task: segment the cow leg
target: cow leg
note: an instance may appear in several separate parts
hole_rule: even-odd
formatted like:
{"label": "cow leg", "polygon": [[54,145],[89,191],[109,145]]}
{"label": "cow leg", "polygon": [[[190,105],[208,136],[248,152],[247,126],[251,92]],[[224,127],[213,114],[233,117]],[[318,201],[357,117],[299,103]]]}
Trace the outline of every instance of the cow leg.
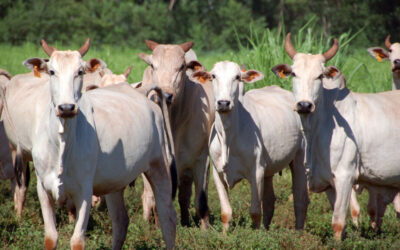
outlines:
{"label": "cow leg", "polygon": [[275,198],[273,186],[273,176],[266,176],[264,179],[264,185],[263,200],[262,204],[263,212],[263,220],[264,226],[268,231],[274,212],[274,206],[276,198]]}
{"label": "cow leg", "polygon": [[87,227],[90,212],[91,204],[92,191],[93,191],[92,185],[91,183],[81,187],[81,192],[75,194],[73,198],[77,213],[76,221],[74,231],[70,241],[71,249],[76,250],[85,249],[85,234]]}
{"label": "cow leg", "polygon": [[378,207],[377,200],[378,202],[378,196],[376,192],[372,189],[368,189],[369,195],[369,199],[367,207],[367,211],[370,217],[371,224],[371,227],[375,229],[377,226]]}
{"label": "cow leg", "polygon": [[120,191],[106,195],[106,201],[108,210],[112,221],[113,235],[113,242],[112,249],[121,249],[126,238],[127,230],[129,223],[129,219],[124,202],[123,189]]}
{"label": "cow leg", "polygon": [[350,205],[351,215],[353,223],[357,228],[358,226],[358,221],[360,213],[360,207],[358,201],[357,202],[356,192],[353,187],[351,191]]}
{"label": "cow leg", "polygon": [[223,225],[223,233],[226,233],[228,230],[230,222],[232,218],[232,209],[230,204],[229,197],[228,188],[226,184],[222,181],[220,176],[215,168],[213,170],[213,178],[218,194],[220,200],[221,208],[221,218]]}
{"label": "cow leg", "polygon": [[70,198],[68,198],[66,203],[68,214],[69,223],[71,224],[75,222],[76,216],[76,209],[74,203],[74,201]]}
{"label": "cow leg", "polygon": [[208,191],[209,163],[209,158],[207,153],[203,153],[198,162],[196,163],[194,171],[195,195],[195,206],[197,215],[200,217],[201,223],[201,228],[206,230],[209,226],[209,212],[207,195]]}
{"label": "cow leg", "polygon": [[144,188],[142,196],[143,212],[143,216],[144,220],[149,221],[150,218],[153,212],[156,218],[156,223],[158,226],[158,221],[156,213],[155,201],[153,192],[151,188],[151,186],[148,180],[144,174],[142,174]]}
{"label": "cow leg", "polygon": [[301,151],[296,157],[294,161],[290,165],[292,176],[292,190],[294,201],[295,223],[295,227],[298,231],[304,228],[304,225],[307,214],[307,210],[309,203],[308,191],[307,184],[307,179],[304,166],[303,165],[303,154]]}
{"label": "cow leg", "polygon": [[190,199],[192,192],[192,186],[193,178],[189,176],[184,173],[183,174],[179,179],[179,192],[178,196],[180,208],[181,216],[181,225],[184,226],[189,226],[190,224],[190,216],[189,211],[190,203]]}
{"label": "cow leg", "polygon": [[345,174],[343,175],[337,175],[335,181],[336,196],[333,213],[332,220],[332,226],[334,231],[334,235],[336,240],[341,240],[343,235],[344,230],[346,223],[346,219],[347,211],[349,206],[351,193],[352,189],[353,181],[353,177]]}
{"label": "cow leg", "polygon": [[399,218],[400,220],[400,193],[397,193],[393,201],[394,205],[394,208],[396,212],[398,220]]}
{"label": "cow leg", "polygon": [[40,202],[45,229],[45,236],[44,241],[45,249],[47,250],[56,248],[58,239],[58,233],[56,227],[56,221],[54,208],[53,201],[52,199],[44,189],[42,184],[38,177],[37,182],[37,191]]}
{"label": "cow leg", "polygon": [[25,161],[24,162],[23,164],[24,168],[21,174],[21,185],[19,186],[16,181],[16,178],[13,178],[12,184],[12,188],[14,196],[14,201],[15,209],[17,213],[17,215],[20,219],[22,216],[22,212],[26,197],[27,188],[29,184],[29,180],[30,176],[29,162]]}
{"label": "cow leg", "polygon": [[251,203],[250,212],[253,223],[253,226],[257,229],[261,228],[260,227],[261,215],[261,205],[262,207],[261,201],[263,197],[264,187],[264,169],[260,166],[255,166],[255,168],[251,182]]}
{"label": "cow leg", "polygon": [[326,195],[333,211],[334,207],[334,206],[336,198],[336,192],[334,188],[331,187],[326,190],[325,191]]}
{"label": "cow leg", "polygon": [[154,192],[155,199],[156,203],[156,207],[161,228],[164,240],[166,244],[167,249],[173,249],[175,244],[176,224],[176,215],[172,201],[172,185],[171,181],[170,176],[167,169],[161,160],[156,160],[150,164],[150,170],[145,173],[145,174],[149,181]]}

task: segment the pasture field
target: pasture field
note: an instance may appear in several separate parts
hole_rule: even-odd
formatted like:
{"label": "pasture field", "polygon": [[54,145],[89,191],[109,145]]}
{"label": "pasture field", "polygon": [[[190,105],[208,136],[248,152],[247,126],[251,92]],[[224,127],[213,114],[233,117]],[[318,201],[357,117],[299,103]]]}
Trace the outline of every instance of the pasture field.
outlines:
{"label": "pasture field", "polygon": [[[176,245],[178,249],[359,249],[400,249],[400,219],[396,218],[393,205],[389,205],[385,215],[381,234],[369,227],[369,220],[366,210],[368,198],[367,192],[363,192],[358,198],[361,206],[360,227],[356,228],[348,217],[347,236],[341,244],[334,241],[331,225],[332,211],[325,195],[312,193],[305,228],[302,232],[294,231],[294,222],[293,201],[291,197],[291,178],[290,171],[285,169],[282,176],[276,175],[274,179],[274,185],[276,197],[275,211],[270,230],[254,230],[251,226],[250,209],[250,185],[245,181],[239,182],[231,192],[231,202],[233,210],[233,221],[227,235],[222,235],[222,225],[220,221],[220,208],[218,196],[210,174],[209,198],[211,228],[207,231],[199,230],[192,199],[191,213],[192,217],[191,227],[177,226]],[[33,169],[30,187],[28,192],[22,220],[18,220],[15,215],[9,180],[0,182],[0,249],[43,249],[44,226],[36,190],[36,179]],[[272,74],[270,68],[279,63],[292,64],[283,47],[283,35],[277,36],[267,31],[261,37],[251,37],[254,45],[250,48],[242,47],[239,51],[227,52],[197,52],[200,61],[210,70],[215,62],[222,60],[232,60],[240,64],[245,63],[248,69],[253,68],[265,73],[265,79],[250,88],[276,84],[291,90],[291,79],[280,80]],[[328,65],[337,65],[348,79],[348,85],[351,90],[361,92],[377,92],[391,89],[391,77],[388,60],[380,63],[371,58],[364,48],[351,48],[351,38],[347,33],[339,37],[342,46],[337,55]],[[125,199],[130,221],[124,249],[157,249],[165,246],[159,229],[153,224],[149,224],[141,218],[142,209],[141,205],[142,181],[140,177],[135,187],[125,189]],[[103,59],[114,73],[120,74],[130,65],[135,66],[127,81],[136,82],[141,80],[141,75],[146,65],[136,54],[140,52],[134,48],[123,48],[116,46],[104,46],[100,48],[91,48],[85,58],[97,57]],[[86,245],[88,249],[111,249],[112,241],[111,221],[104,206],[92,209],[87,232]],[[28,71],[22,64],[23,60],[32,57],[46,57],[39,44],[27,44],[17,47],[6,44],[0,44],[0,68],[4,68],[14,75]],[[321,52],[330,46],[331,42],[316,38],[311,29],[304,29],[293,43],[298,51],[316,53]],[[69,249],[69,240],[73,231],[73,225],[69,223],[66,208],[58,208],[56,213],[59,233],[59,249]],[[179,217],[179,205],[175,199],[175,208]],[[67,48],[57,44],[51,44],[62,50]],[[381,44],[371,44],[371,46],[383,45],[383,40]]]}

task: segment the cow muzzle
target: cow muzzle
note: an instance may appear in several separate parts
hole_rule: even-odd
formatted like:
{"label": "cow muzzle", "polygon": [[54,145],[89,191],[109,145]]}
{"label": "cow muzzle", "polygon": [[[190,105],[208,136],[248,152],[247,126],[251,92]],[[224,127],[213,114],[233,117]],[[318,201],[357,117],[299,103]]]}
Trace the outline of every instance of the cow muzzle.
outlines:
{"label": "cow muzzle", "polygon": [[393,65],[392,70],[393,74],[394,72],[396,73],[400,73],[400,59],[397,59],[393,61]]}
{"label": "cow muzzle", "polygon": [[73,104],[62,104],[57,106],[57,116],[63,118],[71,118],[78,114],[78,110],[77,105]]}
{"label": "cow muzzle", "polygon": [[312,103],[308,101],[301,101],[296,103],[295,111],[296,111],[300,114],[308,114],[312,113],[315,109],[315,105]]}
{"label": "cow muzzle", "polygon": [[231,102],[226,100],[221,100],[217,101],[217,112],[224,113],[230,112],[232,108],[230,104],[231,104]]}
{"label": "cow muzzle", "polygon": [[174,97],[174,95],[170,93],[164,92],[163,94],[165,99],[168,106],[172,104]]}

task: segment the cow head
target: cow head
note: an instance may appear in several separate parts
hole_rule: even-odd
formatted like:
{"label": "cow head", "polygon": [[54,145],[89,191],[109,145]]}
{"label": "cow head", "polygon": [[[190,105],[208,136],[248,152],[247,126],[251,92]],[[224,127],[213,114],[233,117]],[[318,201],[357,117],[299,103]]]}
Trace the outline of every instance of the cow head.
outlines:
{"label": "cow head", "polygon": [[385,45],[388,50],[387,52],[384,48],[379,47],[375,47],[369,48],[367,50],[370,54],[372,56],[378,60],[379,61],[386,60],[390,60],[392,72],[400,75],[400,43],[391,43],[390,40],[390,35],[388,35],[385,40]]}
{"label": "cow head", "polygon": [[293,60],[293,65],[291,66],[284,64],[280,64],[273,67],[272,70],[278,77],[285,78],[289,76],[293,76],[293,90],[296,101],[294,109],[301,114],[307,114],[311,113],[315,110],[315,106],[322,92],[322,81],[324,77],[324,63],[332,58],[336,53],[338,49],[338,40],[334,38],[334,43],[330,49],[323,54],[312,55],[312,54],[297,53],[290,41],[290,33],[288,33],[285,42],[285,48],[287,53]]}
{"label": "cow head", "polygon": [[55,109],[56,115],[62,118],[70,118],[75,116],[78,112],[77,102],[81,95],[82,82],[85,71],[86,63],[82,58],[88,50],[90,45],[90,39],[87,39],[84,45],[77,51],[58,51],[53,47],[49,47],[47,43],[42,39],[42,48],[50,57],[48,61],[38,58],[33,58],[26,60],[23,64],[32,70],[39,69],[49,75],[49,79],[51,99]]}
{"label": "cow head", "polygon": [[213,86],[215,103],[216,111],[221,113],[230,112],[238,100],[239,92],[239,86],[242,82],[251,83],[255,82],[259,80],[263,79],[264,75],[260,72],[256,70],[242,70],[237,63],[226,61],[216,63],[210,73],[201,70],[194,73],[191,77],[194,82],[204,83],[208,81],[212,81]]}
{"label": "cow head", "polygon": [[151,69],[151,83],[158,85],[163,91],[168,104],[172,104],[177,96],[179,96],[182,91],[185,74],[187,67],[187,63],[185,60],[185,53],[190,50],[194,43],[192,42],[188,42],[178,45],[168,45],[160,44],[146,39],[146,44],[152,51],[151,55],[140,53],[139,57],[149,65]]}
{"label": "cow head", "polygon": [[124,82],[126,82],[129,75],[133,67],[133,65],[126,69],[126,71],[122,74],[117,75],[115,74],[107,74],[101,73],[102,78],[100,83],[100,87],[104,87],[107,86]]}

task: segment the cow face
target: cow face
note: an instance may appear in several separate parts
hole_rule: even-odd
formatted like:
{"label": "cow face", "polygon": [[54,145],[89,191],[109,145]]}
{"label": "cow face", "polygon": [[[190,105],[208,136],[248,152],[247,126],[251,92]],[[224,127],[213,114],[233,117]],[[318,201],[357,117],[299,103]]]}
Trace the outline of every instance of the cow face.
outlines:
{"label": "cow face", "polygon": [[151,73],[152,83],[158,85],[163,91],[168,104],[172,104],[177,96],[182,92],[183,82],[185,75],[186,68],[185,53],[193,46],[193,42],[189,42],[178,45],[168,45],[158,44],[152,41],[146,40],[147,46],[153,51],[151,55],[140,53],[139,57],[150,65]]}
{"label": "cow face", "polygon": [[243,82],[251,83],[263,79],[264,75],[260,72],[255,70],[241,70],[239,66],[235,62],[224,61],[224,62],[215,63],[214,67],[210,73],[203,71],[198,71],[194,73],[191,78],[197,82],[204,83],[211,80],[213,85],[215,103],[216,111],[222,113],[230,112],[233,108],[238,100],[239,92],[239,86]]}
{"label": "cow face", "polygon": [[75,116],[78,112],[77,102],[81,95],[83,76],[86,64],[83,60],[82,57],[87,51],[89,47],[89,38],[84,46],[79,51],[57,51],[54,47],[50,48],[44,40],[42,40],[42,46],[45,51],[50,57],[48,62],[39,58],[35,58],[29,59],[24,62],[24,65],[36,72],[38,68],[49,75],[49,79],[51,99],[55,109],[56,115],[62,118],[70,118]]}
{"label": "cow face", "polygon": [[272,71],[279,77],[284,78],[288,76],[293,76],[293,91],[296,101],[294,109],[296,111],[300,114],[309,114],[313,112],[321,94],[322,96],[322,80],[324,76],[324,63],[333,57],[336,53],[338,49],[338,41],[336,38],[331,48],[323,54],[313,55],[309,54],[297,53],[290,41],[290,33],[288,33],[285,42],[285,48],[287,53],[293,60],[293,64],[292,66],[281,64],[272,68]]}
{"label": "cow face", "polygon": [[385,41],[385,45],[388,50],[387,52],[384,48],[379,47],[375,47],[369,48],[367,50],[370,54],[372,56],[378,60],[379,61],[386,60],[390,60],[392,73],[396,73],[400,78],[400,43],[391,43],[390,40],[390,35],[388,35]]}

